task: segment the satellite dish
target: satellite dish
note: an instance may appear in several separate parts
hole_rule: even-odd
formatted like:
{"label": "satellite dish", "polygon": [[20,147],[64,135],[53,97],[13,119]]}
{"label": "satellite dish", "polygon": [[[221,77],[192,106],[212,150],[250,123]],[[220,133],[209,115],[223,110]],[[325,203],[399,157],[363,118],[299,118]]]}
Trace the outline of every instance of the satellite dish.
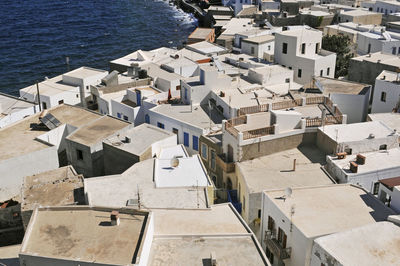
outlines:
{"label": "satellite dish", "polygon": [[171,168],[172,167],[177,167],[179,164],[179,159],[177,158],[172,158],[170,161]]}
{"label": "satellite dish", "polygon": [[285,196],[286,198],[290,198],[292,194],[292,189],[289,187],[285,189]]}

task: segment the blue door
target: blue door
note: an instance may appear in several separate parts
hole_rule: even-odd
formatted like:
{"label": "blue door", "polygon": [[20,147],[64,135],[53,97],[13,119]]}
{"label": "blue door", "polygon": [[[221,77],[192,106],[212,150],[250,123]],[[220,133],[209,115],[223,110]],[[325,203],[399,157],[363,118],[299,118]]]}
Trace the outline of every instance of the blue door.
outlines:
{"label": "blue door", "polygon": [[184,146],[189,147],[189,134],[185,132],[184,133]]}
{"label": "blue door", "polygon": [[141,91],[140,90],[136,90],[137,106],[141,106]]}
{"label": "blue door", "polygon": [[193,136],[193,149],[197,151],[198,151],[198,137],[197,136]]}

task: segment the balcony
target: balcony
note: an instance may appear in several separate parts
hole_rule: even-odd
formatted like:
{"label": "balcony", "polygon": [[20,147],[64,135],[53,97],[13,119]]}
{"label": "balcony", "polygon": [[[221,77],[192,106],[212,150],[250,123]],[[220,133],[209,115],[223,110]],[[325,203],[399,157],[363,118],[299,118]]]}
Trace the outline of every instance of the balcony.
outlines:
{"label": "balcony", "polygon": [[232,204],[238,212],[240,215],[241,213],[242,205],[239,201],[237,195],[237,190],[228,190],[228,201],[232,203]]}
{"label": "balcony", "polygon": [[265,243],[269,250],[281,260],[284,260],[290,258],[291,252],[291,248],[283,248],[276,237],[276,235],[274,231],[269,231],[271,230],[267,231],[266,230],[266,234]]}
{"label": "balcony", "polygon": [[223,154],[216,156],[217,159],[216,160],[218,167],[219,167],[226,173],[230,173],[235,171],[235,163],[233,162],[227,162],[226,158],[227,157]]}

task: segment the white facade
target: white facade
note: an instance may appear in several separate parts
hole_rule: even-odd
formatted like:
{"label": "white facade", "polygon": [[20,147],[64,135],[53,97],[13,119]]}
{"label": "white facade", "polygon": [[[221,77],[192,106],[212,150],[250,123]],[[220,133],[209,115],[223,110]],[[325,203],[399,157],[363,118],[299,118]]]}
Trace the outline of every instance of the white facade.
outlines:
{"label": "white facade", "polygon": [[397,73],[389,71],[384,71],[376,78],[375,83],[372,105],[371,113],[379,113],[392,112],[394,108],[400,107],[400,83],[396,81],[398,80],[400,81],[397,77]]}
{"label": "white facade", "polygon": [[252,0],[222,0],[223,7],[224,6],[230,6],[234,10],[234,14],[235,16],[243,9],[243,5],[250,5],[252,4]]}
{"label": "white facade", "polygon": [[274,54],[275,62],[279,64],[294,70],[294,81],[303,84],[311,83],[313,76],[321,76],[333,78],[334,76],[336,60],[336,54],[327,51],[321,50],[322,37],[322,33],[323,32],[311,29],[303,29],[299,30],[291,30],[275,34],[275,49]]}
{"label": "white facade", "polygon": [[373,11],[387,15],[400,12],[400,3],[397,1],[387,1],[377,0],[373,6],[372,7]]}
{"label": "white facade", "polygon": [[255,42],[244,40],[242,43],[241,53],[247,54],[258,58],[262,58],[264,57],[264,53],[273,54],[274,52],[274,40],[272,40],[264,42]]}
{"label": "white facade", "polygon": [[394,210],[396,213],[400,213],[400,185],[395,186],[391,188],[386,187],[386,186],[381,183],[379,187],[378,197],[381,201],[385,203],[390,199],[390,208]]}
{"label": "white facade", "polygon": [[357,35],[357,54],[362,55],[378,52],[383,52],[383,53],[396,55],[400,53],[400,40],[396,39],[386,39],[381,35],[376,34],[368,32],[359,32]]}
{"label": "white facade", "polygon": [[0,128],[4,127],[20,120],[39,111],[39,106],[32,102],[28,102],[18,98],[8,95],[0,93]]}
{"label": "white facade", "polygon": [[293,70],[288,69],[277,65],[272,65],[268,66],[255,68],[250,68],[248,72],[248,76],[251,81],[257,83],[261,85],[274,85],[288,83],[293,82]]}

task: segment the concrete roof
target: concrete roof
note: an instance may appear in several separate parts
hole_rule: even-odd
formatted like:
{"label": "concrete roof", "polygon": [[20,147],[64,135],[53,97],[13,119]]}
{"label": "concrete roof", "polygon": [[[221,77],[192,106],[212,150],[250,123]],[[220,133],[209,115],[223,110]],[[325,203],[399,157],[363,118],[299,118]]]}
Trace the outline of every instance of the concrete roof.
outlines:
{"label": "concrete roof", "polygon": [[214,30],[215,29],[209,28],[196,28],[189,36],[188,38],[203,39],[207,38]]}
{"label": "concrete roof", "polygon": [[281,212],[285,215],[287,220],[290,221],[292,207],[294,207],[294,213],[292,216],[293,225],[301,231],[306,236],[310,238],[343,231],[348,230],[353,228],[386,220],[388,216],[395,213],[383,204],[376,198],[362,189],[356,186],[348,184],[334,185],[315,187],[293,188],[291,196],[284,201],[282,197],[285,196],[285,190],[278,190],[264,191],[265,194]]}
{"label": "concrete roof", "polygon": [[[54,77],[41,82],[38,84],[39,90],[41,95],[50,96],[48,97],[62,93],[69,92],[67,93],[79,94],[79,86],[71,85],[63,83],[62,76],[64,75],[61,75]],[[36,85],[35,84],[28,87],[19,90],[22,97],[26,93],[36,95],[37,93]]]}
{"label": "concrete roof", "polygon": [[344,11],[341,12],[340,15],[353,16],[353,17],[360,16],[373,15],[382,14],[380,13],[372,12],[367,10],[357,9],[356,10]]}
{"label": "concrete roof", "polygon": [[199,42],[191,44],[186,46],[187,48],[188,49],[196,51],[200,53],[205,54],[219,53],[227,51],[227,49],[223,47],[216,44],[205,41],[201,41],[203,42]]}
{"label": "concrete roof", "polygon": [[138,50],[132,53],[117,59],[110,61],[110,63],[118,64],[127,66],[131,66],[132,63],[138,63],[140,64],[146,62],[156,62],[160,60],[162,60],[166,58],[170,58],[170,54],[175,54],[177,51],[174,49],[163,47],[149,51]]}
{"label": "concrete roof", "polygon": [[[258,193],[263,190],[280,189],[284,189],[288,187],[297,187],[321,185],[328,185],[333,183],[331,179],[320,169],[325,160],[325,156],[316,146],[301,146],[303,147],[288,150],[261,157],[246,161],[236,163],[239,172],[241,173],[250,193]],[[292,172],[294,159],[296,159],[296,170]]]}
{"label": "concrete roof", "polygon": [[[72,166],[66,166],[57,169],[26,177],[24,179],[22,190],[22,198],[21,209],[22,211],[33,210],[38,206],[58,206],[73,205],[77,203],[84,203],[83,192],[83,176],[77,174]],[[76,198],[77,195],[79,197],[79,193],[75,193],[80,189],[82,189],[80,198]]]}
{"label": "concrete roof", "polygon": [[120,225],[116,226],[109,226],[110,220],[110,214],[113,209],[101,208],[95,208],[84,206],[81,207],[76,206],[72,207],[64,207],[40,209],[33,215],[22,245],[21,253],[28,255],[39,256],[85,262],[95,262],[100,264],[129,265],[136,262],[135,250],[141,248],[144,239],[140,237],[141,231],[145,229],[148,219],[146,219],[148,213],[131,210],[119,210],[120,221]]}
{"label": "concrete roof", "polygon": [[370,134],[372,134],[377,138],[385,138],[394,132],[390,128],[386,126],[382,123],[378,121],[371,121],[367,122],[348,124],[328,125],[323,128],[321,127],[318,129],[324,134],[333,140],[338,143],[347,142],[366,140],[366,142],[369,138]]}
{"label": "concrete roof", "polygon": [[71,71],[64,74],[63,75],[76,78],[83,79],[96,75],[104,73],[108,73],[108,71],[104,70],[97,69],[83,66],[84,67],[81,67]]}
{"label": "concrete roof", "polygon": [[392,82],[398,84],[400,89],[400,81],[398,73],[390,71],[385,70],[383,71],[382,71],[376,79],[388,82]]}
{"label": "concrete roof", "polygon": [[344,265],[399,265],[400,249],[400,228],[392,223],[388,222],[380,222],[367,225],[342,232],[318,238],[314,241],[319,245],[334,258],[339,264]]}
{"label": "concrete roof", "polygon": [[[136,127],[130,129],[123,133],[118,136],[113,136],[108,138],[103,141],[104,143],[132,154],[140,155],[144,152],[156,142],[170,137],[175,135],[174,133],[167,131],[149,124],[143,124]],[[124,142],[125,137],[131,138],[129,143]]]}
{"label": "concrete roof", "polygon": [[377,177],[379,177],[379,171],[385,169],[399,167],[400,157],[400,148],[396,148],[388,150],[369,152],[361,154],[366,157],[365,165],[358,164],[358,169],[357,173],[352,173],[350,170],[350,162],[356,160],[356,155],[347,155],[346,158],[340,160],[335,158],[332,161],[336,166],[344,171],[349,176],[356,176],[363,173],[376,172]]}
{"label": "concrete roof", "polygon": [[154,181],[157,188],[176,187],[206,187],[211,185],[206,170],[203,165],[199,156],[200,155],[194,155],[193,157],[181,158],[177,158],[180,164],[176,167],[171,167],[171,163],[170,159],[155,159],[154,172]]}
{"label": "concrete roof", "polygon": [[246,42],[258,44],[261,44],[273,41],[275,38],[274,36],[270,35],[260,35],[262,36],[257,36],[249,38],[242,40],[242,42]]}
{"label": "concrete roof", "polygon": [[186,158],[184,157],[189,157],[185,147],[181,144],[175,146],[164,148],[162,148],[158,157],[160,159],[171,159],[175,157],[181,157]]}
{"label": "concrete roof", "polygon": [[[38,124],[40,123],[39,119],[40,113],[37,113],[11,125],[0,129],[0,160],[4,160],[47,148],[50,146],[36,140],[35,138],[49,131],[47,130],[38,130],[32,129],[31,124]],[[87,124],[101,117],[101,115],[97,113],[78,107],[63,104],[47,110],[55,117],[63,124],[69,124],[78,128]]]}
{"label": "concrete roof", "polygon": [[[194,189],[190,187],[160,188],[156,188],[153,181],[154,175],[154,159],[150,159],[135,164],[120,175],[107,176],[85,179],[84,182],[85,192],[88,197],[89,204],[95,206],[125,207],[128,200],[138,198],[138,190],[139,188],[140,200],[143,208],[175,208],[182,209],[186,208],[191,209],[200,208],[207,208],[207,201],[204,187],[198,189]],[[190,175],[195,175],[195,172],[190,172]]]}
{"label": "concrete roof", "polygon": [[154,79],[161,78],[169,81],[173,81],[181,79],[182,77],[179,75],[178,74],[169,72],[163,69],[158,65],[154,63],[147,63],[142,66],[142,69],[146,70],[148,75]]}
{"label": "concrete roof", "polygon": [[102,117],[78,129],[71,134],[67,138],[68,140],[88,146],[101,142],[106,138],[116,133],[120,130],[130,126],[131,123],[108,116],[102,116]]}
{"label": "concrete roof", "polygon": [[267,260],[255,238],[251,231],[230,204],[220,204],[211,206],[211,208],[206,210],[154,210],[154,237],[149,259],[149,265],[186,265],[208,265],[211,252],[215,252],[218,265],[270,265]]}
{"label": "concrete roof", "polygon": [[373,121],[379,121],[383,123],[387,126],[392,129],[396,129],[398,133],[399,131],[400,133],[400,113],[375,113],[373,114],[369,114],[368,117]]}
{"label": "concrete roof", "polygon": [[390,54],[386,54],[381,52],[376,52],[378,53],[373,53],[362,56],[355,57],[350,60],[361,61],[366,61],[376,63],[377,63],[379,60],[380,64],[384,64],[393,66],[400,67],[400,59],[398,56]]}
{"label": "concrete roof", "polygon": [[[163,115],[177,120],[186,123],[193,125],[197,127],[205,129],[210,127],[210,118],[208,112],[207,107],[203,107],[199,105],[193,105],[192,109],[190,105],[176,104],[178,105],[166,104],[162,104],[150,109],[150,110]],[[214,110],[213,109],[211,123],[211,127],[214,127],[222,122],[223,116]]]}
{"label": "concrete roof", "polygon": [[362,93],[364,88],[366,87],[370,87],[370,85],[354,82],[343,80],[329,78],[319,77],[314,78],[322,85],[324,90],[323,93],[324,95],[333,94],[347,94],[358,95]]}
{"label": "concrete roof", "polygon": [[2,115],[7,115],[12,113],[21,111],[21,109],[29,108],[35,106],[36,104],[24,100],[7,94],[1,93],[0,94],[0,117],[1,119]]}
{"label": "concrete roof", "polygon": [[4,246],[0,247],[0,265],[13,266],[20,266],[19,257],[19,253],[21,246],[22,245],[11,245],[7,246]]}
{"label": "concrete roof", "polygon": [[252,23],[252,19],[248,18],[232,18],[229,22],[222,27],[223,30],[224,28],[223,35],[234,35],[237,33],[245,31],[246,29],[250,30],[255,28],[254,27]]}
{"label": "concrete roof", "polygon": [[312,29],[302,28],[300,29],[295,29],[279,32],[281,33],[276,33],[276,35],[290,36],[297,37],[305,37],[312,34],[314,35],[318,34],[318,35],[322,36],[322,32],[318,30]]}

